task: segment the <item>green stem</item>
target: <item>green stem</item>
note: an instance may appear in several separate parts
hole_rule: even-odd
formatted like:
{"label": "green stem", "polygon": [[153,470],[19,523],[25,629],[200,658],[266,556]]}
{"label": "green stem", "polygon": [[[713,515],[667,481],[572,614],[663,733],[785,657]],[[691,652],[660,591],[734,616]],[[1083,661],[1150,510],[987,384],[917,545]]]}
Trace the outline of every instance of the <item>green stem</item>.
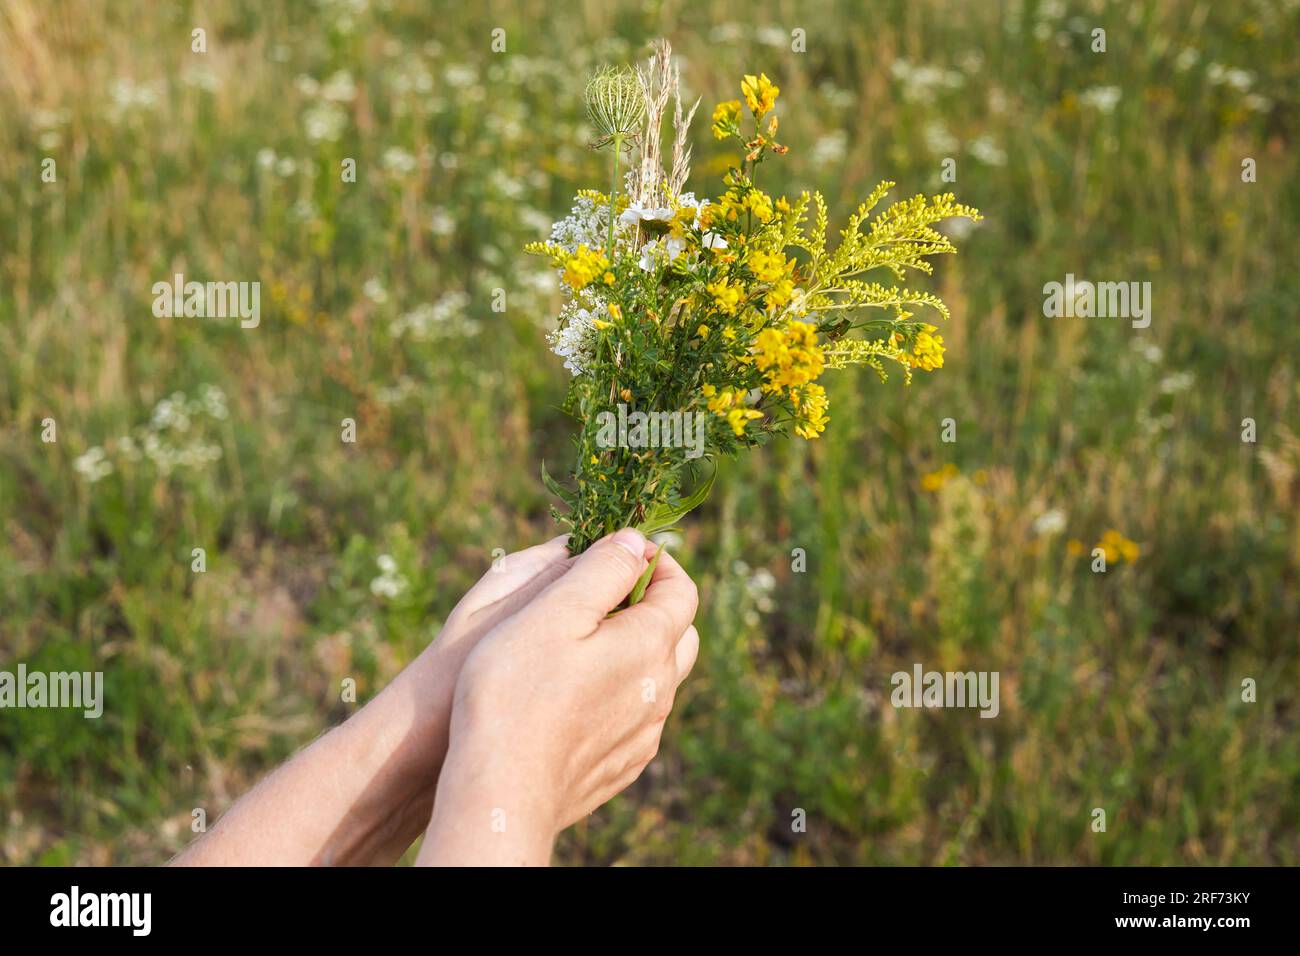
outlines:
{"label": "green stem", "polygon": [[613,137],[614,159],[610,196],[610,209],[607,248],[607,258],[613,263],[614,245],[614,238],[616,199],[618,188],[618,182],[621,148],[623,137],[617,134]]}

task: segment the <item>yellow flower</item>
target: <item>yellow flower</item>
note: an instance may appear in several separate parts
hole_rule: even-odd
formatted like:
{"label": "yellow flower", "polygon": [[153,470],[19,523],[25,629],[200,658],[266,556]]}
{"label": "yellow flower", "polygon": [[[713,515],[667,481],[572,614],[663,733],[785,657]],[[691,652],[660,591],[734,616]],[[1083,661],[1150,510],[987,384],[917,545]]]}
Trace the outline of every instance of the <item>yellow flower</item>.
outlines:
{"label": "yellow flower", "polygon": [[607,271],[604,275],[603,280],[606,285],[613,285],[616,279],[614,273]]}
{"label": "yellow flower", "polygon": [[738,121],[741,105],[738,99],[719,103],[715,108],[712,119],[714,124],[712,128],[713,134],[719,140],[724,139],[731,134]]}
{"label": "yellow flower", "polygon": [[806,385],[820,376],[825,368],[824,355],[816,339],[816,331],[811,324],[792,320],[782,329],[768,328],[759,333],[756,342],[755,364],[765,375],[766,381],[763,387],[765,391],[780,392]]}
{"label": "yellow flower", "polygon": [[759,190],[753,189],[747,194],[745,203],[759,222],[766,223],[772,219],[774,214],[771,197]]}
{"label": "yellow flower", "polygon": [[816,383],[810,383],[796,390],[792,390],[792,396],[796,401],[798,424],[794,429],[796,434],[808,440],[816,439],[825,429],[827,422],[826,411],[829,403],[824,389]]}
{"label": "yellow flower", "polygon": [[609,260],[598,250],[591,250],[585,244],[579,246],[578,250],[568,257],[565,263],[564,280],[574,291],[580,291],[608,270]]}
{"label": "yellow flower", "polygon": [[943,488],[949,481],[960,473],[956,465],[952,463],[948,463],[938,470],[924,475],[921,480],[922,488],[930,492],[936,492]]}
{"label": "yellow flower", "polygon": [[769,308],[779,308],[789,303],[792,299],[794,288],[793,280],[784,278],[773,284],[764,297]]}
{"label": "yellow flower", "polygon": [[710,331],[708,326],[704,324],[700,324],[695,332],[697,336],[702,339],[707,339]]}
{"label": "yellow flower", "polygon": [[746,103],[749,108],[756,118],[760,118],[771,110],[780,91],[763,73],[757,77],[750,75],[745,75],[741,88]]}
{"label": "yellow flower", "polygon": [[617,321],[621,320],[623,316],[621,308],[617,303],[608,303],[607,308],[608,312],[613,319]]}
{"label": "yellow flower", "polygon": [[706,286],[707,291],[713,296],[714,302],[718,310],[728,315],[735,315],[742,298],[742,289],[736,284],[724,277]]}
{"label": "yellow flower", "polygon": [[[943,366],[945,349],[943,345],[943,336],[936,334],[937,326],[925,325],[917,336],[912,352],[902,354],[900,360],[913,368],[920,368],[926,371],[932,371]],[[891,343],[897,345],[902,343],[902,336],[894,332],[890,338]]]}
{"label": "yellow flower", "polygon": [[770,283],[774,283],[781,279],[794,264],[793,260],[787,260],[782,251],[768,252],[760,251],[751,252],[748,263],[750,269],[759,281]]}
{"label": "yellow flower", "polygon": [[742,436],[748,421],[762,417],[762,413],[754,409],[737,407],[732,409],[725,415],[728,423],[737,437]]}
{"label": "yellow flower", "polygon": [[1107,563],[1117,563],[1122,560],[1128,563],[1134,563],[1140,555],[1140,549],[1137,544],[1115,529],[1108,529],[1102,536],[1101,540],[1095,547],[1103,550]]}

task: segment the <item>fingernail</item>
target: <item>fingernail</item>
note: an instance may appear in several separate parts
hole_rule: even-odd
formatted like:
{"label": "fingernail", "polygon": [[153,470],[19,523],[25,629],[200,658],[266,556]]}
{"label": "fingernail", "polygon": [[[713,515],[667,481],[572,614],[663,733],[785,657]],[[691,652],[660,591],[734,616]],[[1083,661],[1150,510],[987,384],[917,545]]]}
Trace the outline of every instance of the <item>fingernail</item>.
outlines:
{"label": "fingernail", "polygon": [[613,541],[638,558],[643,558],[645,549],[645,539],[641,532],[633,528],[625,528],[614,534]]}

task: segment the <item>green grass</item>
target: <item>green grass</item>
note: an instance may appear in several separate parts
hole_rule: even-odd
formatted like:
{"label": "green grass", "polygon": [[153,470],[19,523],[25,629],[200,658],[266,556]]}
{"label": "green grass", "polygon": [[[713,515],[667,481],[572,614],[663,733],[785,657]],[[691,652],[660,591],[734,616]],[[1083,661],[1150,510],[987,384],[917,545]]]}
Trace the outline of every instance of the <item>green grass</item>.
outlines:
{"label": "green grass", "polygon": [[[552,533],[538,462],[566,457],[571,425],[558,410],[567,375],[542,338],[558,296],[519,249],[565,211],[575,188],[604,183],[603,156],[589,152],[579,93],[590,67],[641,57],[650,38],[670,37],[704,116],[750,72],[765,71],[781,85],[782,140],[794,148],[764,184],[771,191],[819,188],[842,210],[888,177],[896,196],[950,188],[986,215],[930,283],[952,307],[946,368],[907,387],[859,373],[830,381],[831,425],[818,443],[788,442],[725,465],[711,502],[687,520],[675,550],[701,585],[701,661],[682,693],[659,759],[631,791],[561,839],[565,863],[1300,864],[1299,433],[1297,422],[1300,76],[1298,3],[807,3],[491,4],[235,2],[173,5],[10,1],[0,17],[0,668],[103,669],[108,702],[99,722],[52,710],[0,714],[0,862],[158,863],[187,842],[194,807],[215,818],[264,771],[356,707],[339,700],[340,680],[355,677],[364,702],[436,633],[439,621],[492,558]],[[1001,716],[891,708],[889,675],[918,661],[930,669],[1000,671]],[[153,317],[151,286],[178,271],[190,278],[262,281],[262,325]],[[1065,277],[1153,283],[1155,317],[1146,331],[1115,319],[1044,319],[1042,285]],[[121,453],[120,436],[144,438],[158,402],[179,391],[195,402],[208,384],[224,391],[228,413],[159,432],[164,447],[218,446],[220,460],[162,471]],[[1090,547],[1111,527],[1139,543],[1139,559],[1095,575],[1066,542]],[[694,187],[714,192],[720,155],[699,118]],[[394,600],[372,594],[380,554],[392,555],[409,587]],[[113,473],[91,483],[73,463],[91,448],[107,448]],[[402,316],[439,301],[425,341],[394,330]],[[1034,521],[1053,508],[1066,517],[1061,533],[1037,535]],[[206,27],[209,53],[190,52],[193,27]],[[1090,52],[1092,26],[1107,29],[1107,52]],[[357,444],[340,441],[341,419],[356,419]],[[940,182],[943,157],[957,159],[957,182]],[[1242,158],[1257,160],[1258,182],[1241,182]],[[1107,810],[1107,833],[1091,832],[1092,808]],[[206,548],[207,572],[190,571],[192,548]],[[1259,683],[1256,703],[1239,700],[1244,677]],[[58,443],[40,442],[44,418],[56,419]],[[807,53],[790,51],[793,28],[807,30]],[[57,184],[40,180],[45,156],[57,160]],[[941,442],[942,419],[957,421],[957,442]],[[495,27],[506,29],[507,53],[490,51]],[[357,160],[357,182],[341,182],[343,159]],[[1240,441],[1245,417],[1257,422],[1258,442]]]}

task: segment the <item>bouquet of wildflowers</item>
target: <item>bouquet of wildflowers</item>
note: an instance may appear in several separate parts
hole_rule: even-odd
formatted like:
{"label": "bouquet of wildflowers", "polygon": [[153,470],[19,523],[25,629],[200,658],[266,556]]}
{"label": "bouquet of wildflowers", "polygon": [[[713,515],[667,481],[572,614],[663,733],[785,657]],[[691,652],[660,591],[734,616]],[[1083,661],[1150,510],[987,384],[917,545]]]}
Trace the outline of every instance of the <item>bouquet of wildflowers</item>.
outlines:
{"label": "bouquet of wildflowers", "polygon": [[[565,299],[551,343],[573,376],[565,408],[579,421],[575,464],[561,482],[542,470],[545,483],[567,506],[555,513],[570,533],[573,554],[615,529],[632,524],[648,534],[670,526],[708,496],[717,459],[790,431],[812,441],[827,427],[829,400],[819,380],[825,371],[862,363],[885,378],[888,364],[897,365],[909,384],[914,370],[932,371],[943,365],[943,340],[936,327],[913,314],[923,307],[946,319],[946,305],[936,295],[866,278],[873,271],[902,282],[907,269],[931,272],[928,256],[957,250],[933,224],[948,217],[980,218],[978,212],[947,195],[908,198],[875,212],[893,183],[881,183],[852,215],[833,246],[828,243],[828,210],[820,193],[774,198],[756,184],[761,164],[788,151],[778,140],[777,87],[764,75],[743,77],[740,99],[719,103],[712,116],[713,136],[736,143],[739,161],[724,176],[721,195],[709,201],[685,190],[690,161],[689,126],[699,104],[684,110],[668,43],[660,41],[646,68],[604,70],[591,79],[585,92],[589,115],[612,159],[609,193],[583,189],[568,216],[554,225],[550,241],[529,244],[527,251],[548,257],[560,272]],[[667,156],[660,136],[670,102],[672,138]]]}

